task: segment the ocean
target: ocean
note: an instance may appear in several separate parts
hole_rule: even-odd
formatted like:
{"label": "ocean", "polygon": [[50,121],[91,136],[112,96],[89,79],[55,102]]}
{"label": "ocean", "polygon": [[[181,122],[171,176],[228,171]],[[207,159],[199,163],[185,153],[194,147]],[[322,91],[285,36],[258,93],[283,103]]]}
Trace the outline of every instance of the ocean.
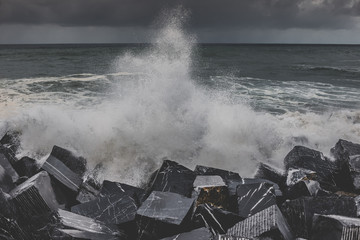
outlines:
{"label": "ocean", "polygon": [[259,162],[266,162],[281,168],[284,157],[295,145],[303,145],[323,152],[330,157],[330,150],[340,138],[360,143],[360,46],[356,45],[207,44],[196,44],[196,38],[176,28],[165,28],[155,36],[153,44],[92,44],[36,45],[0,45],[0,134],[10,131],[20,132],[21,147],[16,155],[33,157],[42,163],[55,144],[71,150],[88,159],[90,168],[99,163],[103,165],[106,178],[133,184],[138,184],[158,166],[164,158],[175,160],[190,168],[198,164],[222,168],[238,172],[243,176],[252,176]]}

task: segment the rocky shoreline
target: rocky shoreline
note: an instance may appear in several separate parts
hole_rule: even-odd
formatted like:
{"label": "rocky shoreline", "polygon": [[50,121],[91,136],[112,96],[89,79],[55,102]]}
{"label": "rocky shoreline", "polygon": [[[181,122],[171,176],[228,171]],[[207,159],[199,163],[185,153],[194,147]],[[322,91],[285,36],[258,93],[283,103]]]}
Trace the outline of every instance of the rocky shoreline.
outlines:
{"label": "rocky shoreline", "polygon": [[204,240],[277,239],[347,240],[360,239],[360,145],[344,140],[339,140],[331,151],[335,161],[331,160],[318,151],[301,146],[296,146],[284,157],[284,170],[279,170],[267,164],[260,164],[254,178],[243,178],[237,173],[205,166],[196,166],[194,171],[171,160],[164,160],[160,168],[153,173],[145,185],[141,188],[117,182],[99,180],[97,169],[89,171],[86,160],[61,147],[54,146],[51,153],[43,165],[39,166],[36,160],[26,157],[17,160],[15,154],[19,146],[17,135],[13,133],[7,133],[0,141],[0,239],[28,240],[39,239],[128,239],[150,240],[161,239],[172,240],[195,239]]}

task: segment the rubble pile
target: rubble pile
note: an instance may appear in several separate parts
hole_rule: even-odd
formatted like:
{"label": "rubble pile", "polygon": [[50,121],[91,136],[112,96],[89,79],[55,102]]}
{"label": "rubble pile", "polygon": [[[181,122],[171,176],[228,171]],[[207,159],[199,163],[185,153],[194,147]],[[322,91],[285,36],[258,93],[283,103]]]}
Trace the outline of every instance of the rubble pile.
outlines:
{"label": "rubble pile", "polygon": [[260,239],[287,240],[298,239],[327,240],[331,239],[351,240],[360,239],[360,144],[339,140],[331,151],[334,159],[330,160],[320,152],[303,146],[296,146],[284,157],[284,170],[279,170],[265,163],[260,163],[254,178],[243,178],[235,172],[203,166],[196,166],[194,171],[171,160],[164,160],[159,169],[154,172],[144,186],[140,187],[105,180],[101,182],[88,168],[86,160],[56,145],[42,166],[35,160],[28,157],[17,159],[16,154],[19,144],[18,135],[8,132],[0,141],[0,239],[17,240],[57,239],[61,240],[80,239],[154,240],[158,239],[169,240],[195,239],[202,240],[241,240]]}

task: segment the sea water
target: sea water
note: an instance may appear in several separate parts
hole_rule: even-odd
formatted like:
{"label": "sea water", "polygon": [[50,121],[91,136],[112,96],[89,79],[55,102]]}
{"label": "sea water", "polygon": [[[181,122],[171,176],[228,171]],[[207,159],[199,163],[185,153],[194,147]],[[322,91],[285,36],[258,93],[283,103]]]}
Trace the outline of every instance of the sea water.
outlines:
{"label": "sea water", "polygon": [[103,163],[105,178],[133,184],[138,184],[158,166],[164,158],[177,161],[191,168],[198,164],[222,168],[238,172],[243,176],[252,176],[259,162],[265,162],[280,167],[286,154],[296,145],[302,145],[321,151],[330,157],[329,150],[341,138],[360,143],[360,45],[215,45],[197,44],[195,35],[183,31],[179,22],[174,20],[158,31],[154,37],[152,44],[40,45],[0,45],[0,135],[10,130],[19,132],[21,145],[17,155],[33,157],[42,163],[55,145],[69,149],[88,159],[90,169],[99,163]]}

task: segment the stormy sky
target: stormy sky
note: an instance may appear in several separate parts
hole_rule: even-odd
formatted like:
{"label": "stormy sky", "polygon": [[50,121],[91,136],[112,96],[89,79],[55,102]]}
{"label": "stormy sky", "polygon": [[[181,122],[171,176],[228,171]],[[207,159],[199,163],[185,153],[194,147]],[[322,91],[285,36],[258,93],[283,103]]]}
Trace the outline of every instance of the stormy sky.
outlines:
{"label": "stormy sky", "polygon": [[180,5],[189,12],[189,18],[185,27],[187,31],[196,34],[199,42],[257,43],[360,43],[360,0],[0,0],[0,43],[102,43],[133,42],[148,42],[156,27],[155,21],[163,10],[175,8]]}

